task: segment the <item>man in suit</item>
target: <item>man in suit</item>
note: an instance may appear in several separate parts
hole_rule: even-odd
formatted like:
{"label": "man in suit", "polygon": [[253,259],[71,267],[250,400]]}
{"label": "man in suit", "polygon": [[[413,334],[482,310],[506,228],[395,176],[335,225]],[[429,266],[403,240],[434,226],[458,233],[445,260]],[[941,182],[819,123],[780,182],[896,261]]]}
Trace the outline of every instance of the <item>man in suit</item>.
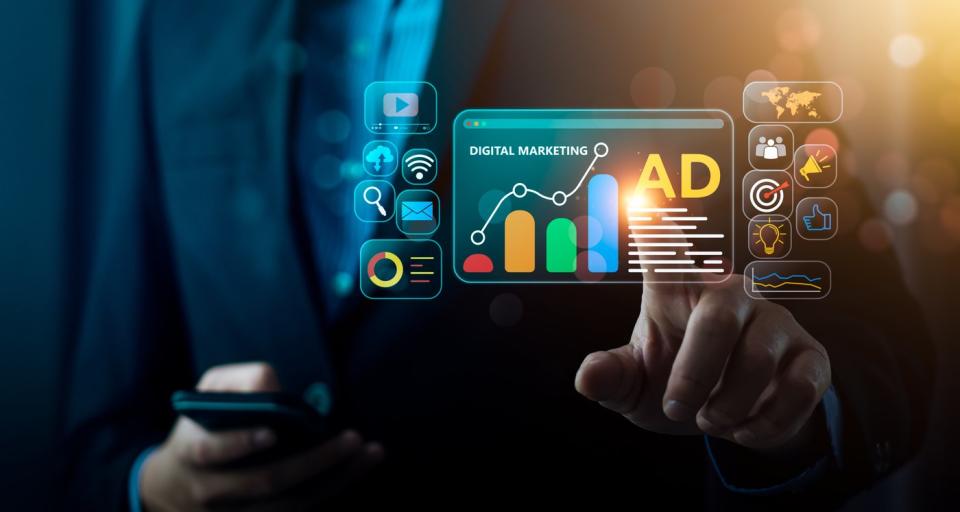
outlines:
{"label": "man in suit", "polygon": [[[569,292],[448,285],[440,299],[429,303],[369,303],[352,293],[359,243],[378,234],[350,217],[354,175],[351,164],[368,136],[361,125],[363,87],[378,79],[430,80],[440,89],[440,126],[464,106],[625,106],[636,47],[643,58],[710,65],[708,50],[655,27],[684,19],[675,7],[658,7],[645,18],[630,2],[600,7],[549,3],[449,5],[433,0],[390,2],[275,2],[224,6],[217,2],[155,2],[139,10],[105,122],[99,221],[91,240],[93,264],[70,376],[68,502],[70,509],[206,510],[227,504],[242,509],[300,509],[346,490],[352,501],[528,496],[543,498],[601,494],[612,499],[657,493],[682,507],[733,504],[763,508],[809,501],[832,504],[900,465],[915,451],[924,427],[931,355],[918,312],[897,280],[885,280],[881,295],[867,275],[895,273],[892,256],[868,254],[848,236],[836,246],[834,295],[818,304],[790,308],[746,298],[738,281],[689,286],[589,287]],[[271,431],[258,428],[215,435],[170,412],[169,394],[195,385],[202,390],[288,390],[316,400],[330,393],[346,431],[313,449],[243,471],[220,466],[277,442]],[[575,376],[576,391],[629,419],[619,423],[575,395],[571,385]],[[416,142],[437,149],[447,146],[445,129]],[[522,307],[521,322],[505,321],[499,310]],[[449,190],[449,167],[443,168],[435,190]],[[703,39],[720,40],[709,24],[701,20]]]}

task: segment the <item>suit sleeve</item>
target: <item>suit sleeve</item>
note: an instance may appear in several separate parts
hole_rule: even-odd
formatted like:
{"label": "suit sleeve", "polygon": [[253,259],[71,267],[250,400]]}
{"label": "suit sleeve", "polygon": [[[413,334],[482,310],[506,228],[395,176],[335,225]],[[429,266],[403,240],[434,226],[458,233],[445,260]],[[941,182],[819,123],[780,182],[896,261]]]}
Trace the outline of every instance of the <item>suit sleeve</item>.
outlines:
{"label": "suit sleeve", "polygon": [[[839,408],[840,432],[830,432],[832,449],[822,450],[829,464],[815,480],[774,500],[791,507],[804,503],[822,508],[827,502],[835,506],[902,466],[918,452],[925,436],[934,382],[935,360],[934,345],[919,307],[905,283],[897,258],[892,250],[869,252],[857,238],[854,228],[827,242],[809,242],[818,253],[791,255],[791,259],[822,259],[831,265],[833,282],[830,295],[822,300],[784,302],[799,322],[827,349],[831,361],[832,379]],[[852,185],[847,183],[849,205],[869,205],[864,192],[851,193]],[[746,455],[742,460],[734,456],[732,463],[759,468],[756,460]],[[758,497],[726,496],[733,502],[758,501]],[[869,218],[872,212],[864,211],[863,218]]]}
{"label": "suit sleeve", "polygon": [[162,441],[174,420],[169,403],[170,391],[192,383],[174,270],[166,233],[161,193],[151,152],[151,135],[141,49],[117,64],[116,81],[102,84],[109,92],[102,112],[91,115],[92,164],[88,176],[90,203],[94,213],[84,237],[90,245],[90,263],[84,274],[85,284],[72,351],[67,357],[64,396],[63,494],[64,510],[126,510],[128,506],[128,476],[135,459],[147,447]]}

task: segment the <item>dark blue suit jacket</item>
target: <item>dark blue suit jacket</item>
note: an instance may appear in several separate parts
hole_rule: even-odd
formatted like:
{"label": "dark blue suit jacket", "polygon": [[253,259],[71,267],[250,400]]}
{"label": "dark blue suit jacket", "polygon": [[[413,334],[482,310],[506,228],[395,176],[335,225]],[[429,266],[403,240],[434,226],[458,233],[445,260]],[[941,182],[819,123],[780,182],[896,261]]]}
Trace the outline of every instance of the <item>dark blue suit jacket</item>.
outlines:
{"label": "dark blue suit jacket", "polygon": [[[386,445],[387,463],[363,496],[385,498],[527,494],[537,496],[608,493],[612,498],[664,491],[683,505],[723,504],[728,500],[705,463],[701,439],[663,437],[641,431],[575,395],[571,382],[580,359],[589,351],[625,343],[640,300],[636,288],[590,286],[573,290],[482,287],[465,292],[447,271],[445,294],[430,303],[375,304],[352,299],[336,319],[323,314],[290,170],[291,111],[297,77],[278,61],[278,48],[297,35],[297,2],[224,2],[155,2],[146,7],[130,34],[133,52],[122,55],[97,152],[104,185],[96,191],[95,230],[88,235],[93,255],[67,390],[68,498],[70,509],[122,509],[130,465],[141,450],[163,439],[173,420],[168,401],[172,390],[192,387],[205,368],[230,361],[267,360],[278,369],[283,386],[296,392],[320,380],[334,385],[336,405],[345,421]],[[493,5],[446,7],[428,79],[441,87],[440,119],[451,119],[463,106],[630,106],[629,81],[639,58],[685,59],[694,54],[711,66],[710,49],[694,51],[679,40],[663,44],[658,23],[681,15],[673,6],[656,19],[637,16],[627,2],[599,12],[578,3]],[[845,416],[845,468],[808,495],[811,499],[838,499],[894,468],[915,450],[923,429],[929,383],[929,343],[919,327],[920,317],[896,279],[872,296],[870,280],[840,271],[833,296],[816,306],[832,310],[794,308],[795,315],[829,348]],[[897,271],[892,255],[865,254],[849,233],[837,257],[889,275]],[[523,305],[522,322],[503,328],[491,321],[491,300],[504,294]],[[448,147],[442,125],[430,140],[431,147]],[[444,177],[435,188],[450,189]]]}

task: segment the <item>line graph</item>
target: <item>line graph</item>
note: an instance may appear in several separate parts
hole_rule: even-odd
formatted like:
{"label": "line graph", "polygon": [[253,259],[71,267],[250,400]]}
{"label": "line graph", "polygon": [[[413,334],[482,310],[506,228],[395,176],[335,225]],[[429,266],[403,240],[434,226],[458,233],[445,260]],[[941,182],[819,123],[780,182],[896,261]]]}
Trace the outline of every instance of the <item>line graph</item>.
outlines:
{"label": "line graph", "polygon": [[755,261],[750,264],[745,272],[749,279],[745,280],[745,286],[749,282],[748,292],[755,297],[769,296],[779,298],[822,298],[830,291],[830,270],[825,263],[817,261],[787,261],[769,262]]}
{"label": "line graph", "polygon": [[470,233],[470,241],[476,246],[482,246],[486,240],[486,230],[504,202],[511,197],[523,198],[530,194],[551,202],[556,206],[563,206],[569,198],[579,191],[590,172],[594,170],[597,160],[606,156],[610,150],[606,142],[597,142],[593,147],[593,158],[582,174],[575,187],[568,192],[560,190],[548,195],[529,187],[522,182],[518,182],[512,186],[510,191],[503,194],[485,220],[481,228]]}
{"label": "line graph", "polygon": [[[789,286],[796,286],[813,288],[813,290],[791,290],[794,291],[802,291],[819,292],[823,287],[815,283],[822,281],[822,277],[811,277],[805,274],[791,274],[786,276],[782,275],[778,272],[772,272],[758,278],[755,274],[751,276],[755,288],[757,286],[770,289],[777,289]],[[778,283],[767,283],[761,282],[774,278],[779,279]]]}

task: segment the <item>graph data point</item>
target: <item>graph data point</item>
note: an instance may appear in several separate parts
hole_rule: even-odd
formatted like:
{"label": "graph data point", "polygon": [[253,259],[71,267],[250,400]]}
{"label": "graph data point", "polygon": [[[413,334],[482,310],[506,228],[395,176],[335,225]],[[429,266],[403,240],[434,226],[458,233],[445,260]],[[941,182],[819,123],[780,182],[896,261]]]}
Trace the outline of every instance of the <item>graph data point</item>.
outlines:
{"label": "graph data point", "polygon": [[513,195],[518,198],[523,198],[527,194],[528,190],[525,184],[521,183],[514,184],[512,191]]}
{"label": "graph data point", "polygon": [[609,149],[607,144],[603,142],[597,142],[594,147],[594,154],[598,157],[605,157],[608,153],[608,149]]}
{"label": "graph data point", "polygon": [[485,241],[485,234],[480,230],[476,230],[471,233],[470,237],[471,241],[474,245],[482,245]]}
{"label": "graph data point", "polygon": [[552,201],[556,206],[560,206],[564,205],[568,197],[565,193],[561,191],[556,191],[552,196]]}

